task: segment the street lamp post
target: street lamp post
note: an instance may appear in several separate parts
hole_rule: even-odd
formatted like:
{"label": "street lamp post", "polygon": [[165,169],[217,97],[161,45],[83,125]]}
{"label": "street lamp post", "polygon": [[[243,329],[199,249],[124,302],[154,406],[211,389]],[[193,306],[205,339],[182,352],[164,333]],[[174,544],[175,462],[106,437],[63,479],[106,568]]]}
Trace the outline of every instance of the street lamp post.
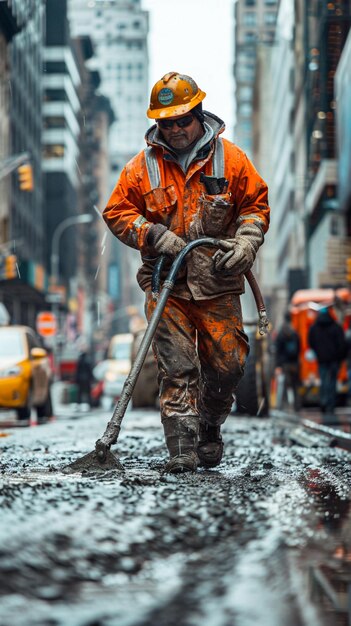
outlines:
{"label": "street lamp post", "polygon": [[59,267],[59,250],[60,238],[63,233],[68,227],[73,225],[92,222],[93,218],[92,214],[85,213],[77,216],[72,216],[67,218],[58,224],[54,232],[52,240],[52,248],[50,260],[51,269],[51,279],[53,284],[56,285],[58,281]]}
{"label": "street lamp post", "polygon": [[[63,233],[68,227],[78,224],[89,223],[93,221],[93,214],[84,213],[76,216],[72,216],[65,219],[59,223],[54,231],[52,239],[52,244],[50,260],[51,284],[53,287],[57,286],[59,278],[59,250],[60,240]],[[53,346],[55,368],[57,377],[57,335],[60,329],[59,318],[59,309],[58,302],[53,300],[52,311],[54,314],[57,321],[57,330],[54,339],[54,348]]]}

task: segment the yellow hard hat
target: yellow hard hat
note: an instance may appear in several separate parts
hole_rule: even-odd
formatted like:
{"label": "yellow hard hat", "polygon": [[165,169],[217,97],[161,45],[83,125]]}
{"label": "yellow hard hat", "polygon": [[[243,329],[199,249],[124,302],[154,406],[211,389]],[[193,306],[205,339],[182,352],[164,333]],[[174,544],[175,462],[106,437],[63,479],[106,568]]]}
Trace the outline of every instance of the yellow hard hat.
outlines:
{"label": "yellow hard hat", "polygon": [[200,90],[196,83],[191,77],[174,72],[169,72],[156,82],[151,92],[151,96],[149,108],[147,111],[147,116],[152,119],[164,118],[182,115],[188,112],[201,102],[206,97],[206,93]]}

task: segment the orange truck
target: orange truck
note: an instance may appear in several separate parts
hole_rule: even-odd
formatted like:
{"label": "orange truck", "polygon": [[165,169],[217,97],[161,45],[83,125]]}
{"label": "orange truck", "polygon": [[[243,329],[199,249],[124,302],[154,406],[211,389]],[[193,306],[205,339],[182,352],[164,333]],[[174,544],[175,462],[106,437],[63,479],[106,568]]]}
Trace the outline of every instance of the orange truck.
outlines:
{"label": "orange truck", "polygon": [[[303,406],[318,405],[320,381],[318,371],[318,365],[314,354],[308,344],[308,330],[315,320],[320,309],[325,306],[331,307],[331,311],[337,321],[341,324],[345,331],[349,328],[351,317],[351,293],[346,287],[337,289],[304,289],[296,291],[293,295],[290,302],[290,308],[292,324],[300,337],[300,375],[301,385],[300,390]],[[338,376],[338,404],[345,404],[348,392],[348,376],[346,362],[344,361],[340,368]]]}

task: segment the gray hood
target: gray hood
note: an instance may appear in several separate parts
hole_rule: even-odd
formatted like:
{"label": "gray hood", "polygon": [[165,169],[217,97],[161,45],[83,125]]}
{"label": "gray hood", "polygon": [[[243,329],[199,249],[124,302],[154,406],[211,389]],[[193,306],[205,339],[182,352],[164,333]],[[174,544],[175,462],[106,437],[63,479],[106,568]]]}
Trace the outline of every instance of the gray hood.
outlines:
{"label": "gray hood", "polygon": [[[211,146],[211,141],[225,130],[225,125],[222,120],[212,113],[203,110],[205,120],[204,122],[205,134],[194,147],[194,156],[192,153],[192,161],[195,157],[196,159],[203,158],[204,154],[204,150],[208,152]],[[157,146],[161,147],[173,157],[177,162],[179,159],[179,154],[175,151],[166,143],[158,129],[157,124],[155,124],[146,132],[145,139],[147,144],[151,146]]]}

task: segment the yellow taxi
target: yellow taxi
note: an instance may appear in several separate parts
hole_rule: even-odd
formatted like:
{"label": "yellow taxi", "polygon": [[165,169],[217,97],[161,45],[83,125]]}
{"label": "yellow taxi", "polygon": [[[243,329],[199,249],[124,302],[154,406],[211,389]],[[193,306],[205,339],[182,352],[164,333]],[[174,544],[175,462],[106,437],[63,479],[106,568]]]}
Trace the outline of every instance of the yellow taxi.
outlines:
{"label": "yellow taxi", "polygon": [[36,409],[38,421],[52,416],[52,408],[50,388],[52,377],[52,372],[47,352],[40,344],[40,340],[31,327],[14,325],[12,326],[0,326],[0,409],[14,409],[19,420],[26,420],[30,418],[32,408]]}

